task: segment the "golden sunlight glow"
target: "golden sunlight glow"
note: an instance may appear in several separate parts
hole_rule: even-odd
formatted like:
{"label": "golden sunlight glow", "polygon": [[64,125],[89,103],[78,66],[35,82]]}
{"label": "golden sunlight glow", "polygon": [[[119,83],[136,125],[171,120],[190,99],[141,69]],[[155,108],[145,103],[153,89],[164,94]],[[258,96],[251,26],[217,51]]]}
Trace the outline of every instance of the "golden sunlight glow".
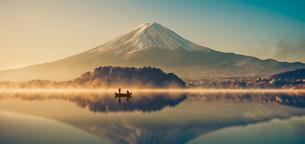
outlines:
{"label": "golden sunlight glow", "polygon": [[[305,89],[136,89],[132,88],[134,89],[128,89],[130,91],[134,93],[305,93]],[[65,92],[72,93],[113,93],[117,91],[117,89],[0,89],[0,93],[61,93]],[[123,93],[127,89],[122,89]]]}

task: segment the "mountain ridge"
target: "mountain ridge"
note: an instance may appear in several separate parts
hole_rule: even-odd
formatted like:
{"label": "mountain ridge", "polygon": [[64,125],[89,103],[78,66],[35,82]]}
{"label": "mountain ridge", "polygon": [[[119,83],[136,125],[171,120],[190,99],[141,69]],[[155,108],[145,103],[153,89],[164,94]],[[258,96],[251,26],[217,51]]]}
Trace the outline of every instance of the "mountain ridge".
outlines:
{"label": "mountain ridge", "polygon": [[191,42],[185,39],[173,31],[157,23],[145,23],[128,33],[120,36],[103,44],[79,54],[55,61],[11,70],[0,71],[0,80],[9,80],[13,81],[18,80],[44,79],[53,80],[65,80],[72,79],[84,72],[100,66],[131,66],[136,67],[149,66],[158,67],[168,72],[173,72],[185,79],[199,79],[215,77],[233,77],[256,76],[262,76],[289,70],[300,68],[305,68],[305,64],[301,63],[296,63],[280,62],[268,59],[264,60],[254,57],[231,53],[220,52]]}

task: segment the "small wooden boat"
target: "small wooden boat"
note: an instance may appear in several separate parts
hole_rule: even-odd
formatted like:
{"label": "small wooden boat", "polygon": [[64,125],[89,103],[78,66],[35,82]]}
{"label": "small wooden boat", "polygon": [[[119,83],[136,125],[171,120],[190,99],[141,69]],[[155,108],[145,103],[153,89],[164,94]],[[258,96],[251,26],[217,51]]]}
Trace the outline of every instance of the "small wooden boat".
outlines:
{"label": "small wooden boat", "polygon": [[132,93],[116,93],[115,91],[115,98],[119,97],[117,98],[126,97],[127,97],[127,99],[131,98]]}

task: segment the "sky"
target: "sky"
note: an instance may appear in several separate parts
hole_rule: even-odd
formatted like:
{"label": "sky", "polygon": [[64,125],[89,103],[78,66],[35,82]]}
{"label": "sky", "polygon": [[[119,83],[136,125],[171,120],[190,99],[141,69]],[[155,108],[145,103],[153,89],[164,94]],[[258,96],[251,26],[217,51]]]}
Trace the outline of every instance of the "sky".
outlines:
{"label": "sky", "polygon": [[191,0],[0,0],[0,70],[15,68],[40,63],[48,62],[63,58],[88,50],[115,38],[132,30],[143,23],[152,22],[156,22],[174,31],[183,37],[193,42],[219,51],[228,52],[232,52],[240,54],[254,56],[263,59],[273,59],[292,62],[296,61],[305,62],[305,0],[299,0]]}

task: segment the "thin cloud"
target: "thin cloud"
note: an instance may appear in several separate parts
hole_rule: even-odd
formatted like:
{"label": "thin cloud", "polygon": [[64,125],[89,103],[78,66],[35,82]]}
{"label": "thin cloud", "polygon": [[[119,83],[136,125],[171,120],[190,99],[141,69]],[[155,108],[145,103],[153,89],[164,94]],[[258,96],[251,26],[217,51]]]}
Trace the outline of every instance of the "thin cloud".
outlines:
{"label": "thin cloud", "polygon": [[280,40],[275,51],[275,53],[274,58],[283,60],[288,61],[296,61],[305,62],[305,38],[297,40],[288,39],[284,39]]}

